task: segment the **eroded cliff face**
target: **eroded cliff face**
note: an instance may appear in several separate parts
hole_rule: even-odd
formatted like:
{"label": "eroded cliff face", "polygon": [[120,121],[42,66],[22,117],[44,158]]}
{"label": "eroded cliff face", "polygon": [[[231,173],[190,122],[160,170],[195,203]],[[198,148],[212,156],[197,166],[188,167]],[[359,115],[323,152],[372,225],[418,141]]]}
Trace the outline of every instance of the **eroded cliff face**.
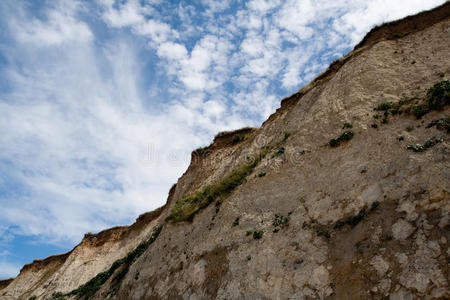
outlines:
{"label": "eroded cliff face", "polygon": [[375,29],[350,53],[296,94],[282,101],[282,106],[258,129],[248,129],[218,135],[211,146],[193,152],[191,165],[171,191],[166,206],[137,220],[133,226],[114,228],[95,236],[89,234],[72,252],[26,265],[19,276],[0,290],[0,299],[27,299],[35,295],[38,299],[82,298],[105,299],[444,299],[450,298],[449,279],[450,200],[449,127],[450,110],[447,99],[441,107],[428,107],[429,88],[450,78],[450,3],[440,8]]}

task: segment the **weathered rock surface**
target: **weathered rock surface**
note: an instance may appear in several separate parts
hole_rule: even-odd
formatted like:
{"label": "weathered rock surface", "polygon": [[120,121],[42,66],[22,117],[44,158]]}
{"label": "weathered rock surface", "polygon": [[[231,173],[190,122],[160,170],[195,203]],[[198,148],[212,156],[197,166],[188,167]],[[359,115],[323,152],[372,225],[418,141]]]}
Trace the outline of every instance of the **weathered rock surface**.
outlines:
{"label": "weathered rock surface", "polygon": [[[296,94],[283,100],[281,107],[259,128],[218,135],[210,147],[193,152],[191,165],[171,191],[166,206],[159,211],[143,217],[130,227],[115,228],[95,236],[88,236],[71,253],[28,264],[12,282],[0,286],[0,299],[27,299],[32,296],[49,300],[55,292],[68,293],[109,267],[118,259],[123,257],[149,236],[156,226],[163,225],[160,235],[128,262],[120,261],[120,265],[105,282],[95,287],[93,299],[445,299],[449,299],[450,175],[448,132],[427,125],[433,120],[450,117],[450,106],[429,112],[419,120],[410,113],[388,114],[385,123],[374,108],[382,102],[397,102],[401,99],[423,100],[429,87],[450,76],[450,2],[440,8],[374,29],[356,48]],[[269,151],[219,205],[209,204],[196,213],[191,221],[179,222],[167,219],[182,199],[222,180],[230,172],[247,163],[262,151]],[[351,123],[354,137],[332,148],[327,142],[343,134],[343,123]],[[423,144],[433,137],[440,140],[422,152],[408,151],[407,144]]]}

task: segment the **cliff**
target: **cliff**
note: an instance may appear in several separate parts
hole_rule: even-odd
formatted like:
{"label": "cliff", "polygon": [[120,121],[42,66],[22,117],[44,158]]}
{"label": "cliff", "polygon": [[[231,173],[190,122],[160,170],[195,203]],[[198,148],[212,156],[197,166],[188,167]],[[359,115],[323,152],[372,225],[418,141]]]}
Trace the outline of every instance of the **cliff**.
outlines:
{"label": "cliff", "polygon": [[218,134],[211,145],[193,152],[190,166],[169,193],[167,204],[157,211],[144,214],[132,226],[112,228],[96,235],[89,234],[71,252],[26,264],[16,279],[0,283],[0,299],[78,299],[437,299],[449,299],[450,179],[449,149],[450,113],[450,2],[436,9],[374,28],[353,51],[330,65],[329,69],[295,94],[282,100],[280,108],[260,127]]}

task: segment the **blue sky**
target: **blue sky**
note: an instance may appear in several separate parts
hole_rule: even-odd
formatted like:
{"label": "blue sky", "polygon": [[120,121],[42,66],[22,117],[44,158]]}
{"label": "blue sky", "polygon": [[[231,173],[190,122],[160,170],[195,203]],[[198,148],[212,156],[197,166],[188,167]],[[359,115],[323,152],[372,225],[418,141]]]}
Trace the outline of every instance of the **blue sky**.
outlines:
{"label": "blue sky", "polygon": [[312,1],[306,0],[200,1],[117,1],[109,0],[87,1],[36,1],[2,0],[0,7],[0,278],[15,276],[23,264],[35,259],[70,250],[86,232],[95,232],[115,225],[132,223],[138,215],[163,205],[170,187],[188,166],[191,149],[209,144],[216,132],[248,126],[259,126],[279,105],[280,99],[295,92],[325,68],[330,62],[346,53],[375,25],[434,7],[444,2],[435,0]]}

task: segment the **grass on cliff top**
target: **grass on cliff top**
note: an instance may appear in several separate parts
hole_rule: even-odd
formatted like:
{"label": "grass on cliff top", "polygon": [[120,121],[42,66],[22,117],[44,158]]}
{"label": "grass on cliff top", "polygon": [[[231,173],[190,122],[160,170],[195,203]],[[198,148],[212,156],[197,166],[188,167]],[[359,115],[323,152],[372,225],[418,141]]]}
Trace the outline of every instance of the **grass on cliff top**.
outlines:
{"label": "grass on cliff top", "polygon": [[133,250],[126,255],[128,256],[115,261],[108,270],[105,271],[98,274],[86,283],[82,285],[76,289],[68,293],[67,296],[75,296],[79,299],[88,299],[94,295],[101,287],[115,272],[119,267],[123,267],[120,271],[113,279],[114,284],[118,286],[127,273],[131,265],[136,261],[138,257],[142,255],[147,249],[156,239],[162,230],[162,226],[158,226],[154,228],[152,233],[149,239],[142,242]]}
{"label": "grass on cliff top", "polygon": [[215,184],[207,186],[201,191],[193,195],[182,198],[177,201],[171,213],[167,219],[176,222],[187,221],[191,221],[197,212],[206,207],[213,202],[219,205],[240,185],[244,182],[245,179],[264,157],[267,154],[268,150],[264,150],[248,163],[232,171],[221,181]]}

